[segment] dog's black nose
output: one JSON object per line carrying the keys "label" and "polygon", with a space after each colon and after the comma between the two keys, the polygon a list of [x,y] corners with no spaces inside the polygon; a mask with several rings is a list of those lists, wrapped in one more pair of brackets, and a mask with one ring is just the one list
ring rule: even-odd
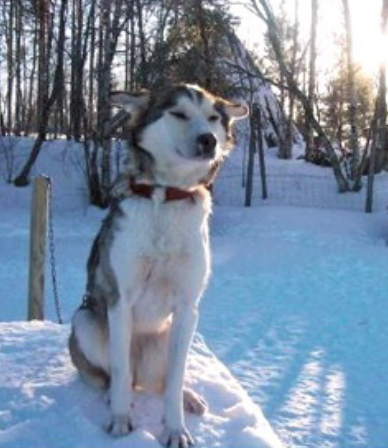
{"label": "dog's black nose", "polygon": [[217,141],[215,137],[212,133],[204,133],[206,134],[202,134],[197,137],[197,147],[198,155],[199,155],[206,158],[211,158],[215,156],[215,150],[217,143]]}

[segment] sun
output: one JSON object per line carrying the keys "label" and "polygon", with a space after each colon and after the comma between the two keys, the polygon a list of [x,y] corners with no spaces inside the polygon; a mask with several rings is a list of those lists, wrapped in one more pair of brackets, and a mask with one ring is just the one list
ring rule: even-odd
{"label": "sun", "polygon": [[[364,71],[372,75],[376,73],[382,61],[388,59],[388,38],[382,39],[380,24],[381,0],[348,0],[350,9],[353,35],[353,54],[355,63],[361,66]],[[335,35],[341,33],[344,29],[344,20],[342,2],[338,0],[334,2],[319,2],[318,44],[319,52],[326,67],[328,61],[334,62],[338,54],[335,47]],[[265,26],[262,21],[243,6],[249,4],[249,0],[244,1],[232,6],[232,12],[241,18],[241,24],[238,30],[238,34],[249,47],[256,43],[262,43]],[[311,10],[311,0],[299,0],[300,32],[303,39],[308,42],[310,32]],[[294,1],[285,2],[287,13],[291,19],[293,15]],[[280,0],[271,0],[275,12],[278,8]]]}
{"label": "sun", "polygon": [[365,70],[372,73],[377,71],[381,63],[387,60],[387,37],[382,36],[380,25],[380,17],[381,1],[377,0],[370,0],[366,2],[360,2],[357,0],[351,0],[350,4],[351,8],[353,26],[354,58]]}
{"label": "sun", "polygon": [[[383,44],[383,39],[381,34],[380,25],[381,0],[370,0],[366,1],[354,0],[348,0],[351,18],[354,62],[361,67],[366,72],[372,74],[376,73],[384,57],[387,57],[387,46]],[[318,30],[318,47],[325,61],[337,62],[338,54],[336,50],[336,36],[342,35],[345,36],[345,21],[342,2],[339,0],[335,2],[323,2],[319,4],[318,17],[319,17]],[[311,19],[310,10],[310,0],[299,0],[300,4],[300,12],[301,28],[304,29],[305,35],[308,38],[310,34],[310,23]]]}

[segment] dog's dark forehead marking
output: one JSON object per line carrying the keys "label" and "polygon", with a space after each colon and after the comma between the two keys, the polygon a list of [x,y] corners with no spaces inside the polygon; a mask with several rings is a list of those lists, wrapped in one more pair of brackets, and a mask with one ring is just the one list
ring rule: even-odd
{"label": "dog's dark forehead marking", "polygon": [[171,90],[167,96],[167,98],[170,100],[163,105],[168,107],[175,105],[179,100],[179,98],[183,97],[187,97],[192,101],[197,104],[201,104],[205,97],[204,92],[199,89],[184,85],[180,85],[182,86],[177,86]]}
{"label": "dog's dark forehead marking", "polygon": [[199,89],[194,88],[186,85],[179,85],[163,91],[152,92],[149,107],[143,119],[143,125],[148,124],[160,118],[163,114],[165,110],[176,106],[180,98],[185,97],[199,105],[203,102],[204,99],[208,97],[212,102],[212,98]]}
{"label": "dog's dark forehead marking", "polygon": [[187,88],[192,100],[198,104],[201,104],[203,101],[205,97],[204,93],[200,90],[192,88]]}

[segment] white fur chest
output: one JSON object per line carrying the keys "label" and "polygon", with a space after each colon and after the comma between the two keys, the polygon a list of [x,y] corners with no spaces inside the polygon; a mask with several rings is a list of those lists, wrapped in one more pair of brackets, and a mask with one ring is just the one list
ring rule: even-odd
{"label": "white fur chest", "polygon": [[210,212],[210,198],[198,198],[194,203],[188,200],[159,203],[142,198],[133,198],[123,201],[121,208],[124,214],[119,223],[119,227],[114,236],[111,252],[110,263],[119,286],[120,300],[128,300],[133,308],[134,330],[138,332],[150,332],[161,329],[176,306],[181,302],[195,302],[199,299],[206,284],[210,270],[210,263],[208,239],[208,216]]}

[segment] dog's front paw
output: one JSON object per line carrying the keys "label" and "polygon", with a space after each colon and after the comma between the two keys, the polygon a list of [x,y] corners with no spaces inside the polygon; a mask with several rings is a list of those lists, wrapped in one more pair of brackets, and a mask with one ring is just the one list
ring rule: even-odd
{"label": "dog's front paw", "polygon": [[112,416],[110,420],[106,426],[106,431],[110,434],[115,437],[119,437],[124,436],[132,432],[133,428],[130,417],[126,415],[120,415],[118,416]]}
{"label": "dog's front paw", "polygon": [[162,445],[167,448],[187,448],[193,445],[194,441],[192,437],[186,428],[182,428],[181,430],[172,430],[165,428],[160,439]]}

